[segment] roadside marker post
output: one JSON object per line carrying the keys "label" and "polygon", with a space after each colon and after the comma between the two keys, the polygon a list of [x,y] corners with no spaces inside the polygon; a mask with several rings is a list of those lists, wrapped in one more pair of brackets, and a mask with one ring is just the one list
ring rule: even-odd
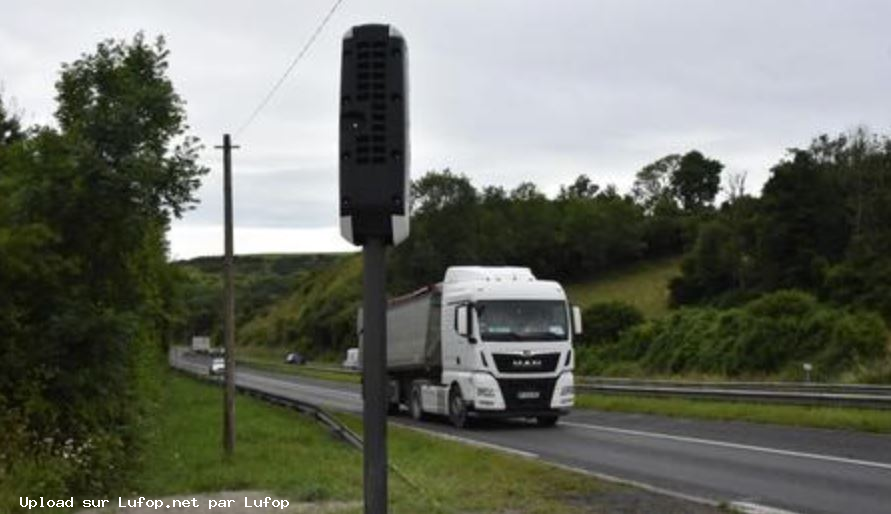
{"label": "roadside marker post", "polygon": [[339,138],[339,203],[341,235],[351,243],[363,246],[363,332],[361,349],[363,384],[364,453],[363,457],[364,509],[365,514],[383,514],[387,512],[387,427],[388,387],[386,371],[387,350],[386,301],[386,247],[396,245],[408,236],[410,207],[407,89],[407,47],[401,34],[388,24],[356,25],[345,33],[342,45]]}

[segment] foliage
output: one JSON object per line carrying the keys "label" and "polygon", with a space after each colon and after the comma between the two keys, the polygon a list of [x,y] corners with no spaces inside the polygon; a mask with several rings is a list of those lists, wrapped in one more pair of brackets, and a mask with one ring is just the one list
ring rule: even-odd
{"label": "foliage", "polygon": [[683,276],[672,284],[672,299],[675,304],[715,303],[732,304],[768,292],[786,288],[805,289],[837,305],[851,305],[880,312],[886,320],[891,320],[891,229],[887,222],[891,217],[891,139],[873,135],[862,129],[835,137],[819,136],[807,149],[791,149],[789,157],[775,165],[759,199],[737,194],[723,205],[713,222],[703,225],[696,242],[684,263]]}
{"label": "foliage", "polygon": [[[236,299],[235,326],[241,326],[266,312],[269,307],[288,296],[303,282],[310,279],[314,272],[337,261],[340,256],[336,254],[308,254],[304,255],[246,255],[234,257],[234,286]],[[223,257],[199,257],[175,263],[180,292],[177,296],[183,298],[182,318],[176,338],[180,341],[188,341],[192,335],[209,335],[219,342],[222,336]]]}
{"label": "foliage", "polygon": [[530,183],[522,183],[509,192],[500,187],[490,186],[478,191],[467,177],[446,170],[440,173],[430,172],[417,181],[413,189],[417,208],[412,219],[412,237],[394,250],[389,268],[393,293],[400,292],[441,280],[447,266],[463,264],[529,266],[540,276],[560,279],[591,276],[613,267],[639,259],[647,251],[643,236],[644,213],[629,197],[620,196],[611,186],[602,190],[587,177],[581,174],[571,185],[564,187],[556,199],[549,199]]}
{"label": "foliage", "polygon": [[9,112],[1,96],[0,99],[0,147],[5,146],[22,139],[23,135],[21,127],[21,123],[19,117],[14,113]]}
{"label": "foliage", "polygon": [[579,341],[586,344],[599,344],[616,341],[626,330],[643,322],[644,318],[641,312],[633,306],[619,301],[610,301],[591,304],[583,310],[582,316],[583,322],[583,333]]}
{"label": "foliage", "polygon": [[720,184],[720,177],[723,164],[716,160],[706,158],[700,152],[693,150],[684,155],[680,160],[670,179],[672,191],[686,212],[697,212],[712,204],[718,192]]}
{"label": "foliage", "polygon": [[637,364],[644,373],[669,374],[710,374],[720,376],[784,376],[788,378],[800,378],[802,362],[813,363],[816,379],[833,379],[852,369],[866,369],[876,362],[887,358],[888,332],[881,318],[871,313],[846,311],[820,305],[813,296],[803,292],[789,290],[769,294],[740,307],[721,310],[710,308],[685,308],[661,319],[656,319],[627,331],[616,343],[602,347],[593,358],[597,364],[596,373],[608,372],[611,366],[624,362]]}
{"label": "foliage", "polygon": [[0,474],[17,495],[105,493],[124,487],[140,448],[157,389],[155,377],[164,340],[174,327],[174,276],[166,262],[165,233],[171,218],[189,209],[203,169],[196,162],[197,143],[186,136],[183,105],[166,76],[167,52],[161,39],[149,45],[140,34],[130,42],[104,41],[95,51],[64,67],[57,83],[59,130],[39,126],[23,131],[2,119],[3,141],[0,145],[0,276],[0,353],[5,369],[0,378],[0,436],[5,454],[14,458],[0,462]]}
{"label": "foliage", "polygon": [[341,256],[335,263],[315,273],[312,280],[303,281],[288,297],[273,304],[266,312],[253,318],[239,329],[238,339],[241,344],[261,346],[289,347],[315,357],[325,353],[338,353],[346,347],[356,345],[355,320],[361,297],[361,282],[362,263],[359,255]]}
{"label": "foliage", "polygon": [[637,172],[632,190],[632,194],[636,202],[643,206],[648,213],[652,213],[661,205],[675,205],[671,184],[672,177],[677,172],[681,158],[679,154],[671,154],[645,166]]}
{"label": "foliage", "polygon": [[[479,191],[466,176],[446,170],[426,174],[413,184],[412,237],[390,252],[388,266],[389,294],[397,295],[441,280],[447,268],[454,265],[528,265],[538,277],[568,281],[606,276],[612,270],[624,268],[649,256],[676,254],[695,220],[678,210],[662,210],[650,215],[629,196],[621,196],[612,185],[602,189],[585,175],[579,176],[553,199],[546,197],[533,183],[522,183],[510,191],[498,186],[486,186]],[[270,304],[262,299],[239,335],[239,340],[247,344],[297,347],[314,354],[330,353],[355,344],[354,318],[359,296],[359,263],[344,259],[297,286],[289,297]],[[338,275],[352,277],[356,282],[337,279]],[[202,316],[213,319],[205,305]],[[650,223],[657,216],[663,216],[659,222]],[[663,303],[660,289],[658,303]]]}

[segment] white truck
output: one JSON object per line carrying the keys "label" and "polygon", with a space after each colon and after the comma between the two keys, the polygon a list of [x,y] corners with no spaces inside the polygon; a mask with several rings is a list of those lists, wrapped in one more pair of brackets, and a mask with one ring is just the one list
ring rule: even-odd
{"label": "white truck", "polygon": [[566,294],[558,282],[536,279],[528,268],[459,266],[448,268],[443,282],[389,301],[387,315],[387,371],[390,384],[390,411],[395,412],[404,404],[414,419],[421,419],[427,414],[446,415],[455,426],[462,427],[473,417],[534,417],[540,425],[551,426],[574,405],[574,392],[572,336],[581,332],[580,310],[568,304]]}
{"label": "white truck", "polygon": [[205,354],[210,352],[211,344],[211,338],[208,336],[193,336],[191,343],[191,350],[196,353],[203,353]]}

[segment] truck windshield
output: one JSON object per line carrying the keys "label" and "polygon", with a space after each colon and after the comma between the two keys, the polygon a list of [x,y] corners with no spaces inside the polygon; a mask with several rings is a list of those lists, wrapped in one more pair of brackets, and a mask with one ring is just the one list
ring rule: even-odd
{"label": "truck windshield", "polygon": [[478,301],[475,305],[478,317],[481,338],[485,341],[567,341],[567,316],[566,303],[561,301],[521,300]]}

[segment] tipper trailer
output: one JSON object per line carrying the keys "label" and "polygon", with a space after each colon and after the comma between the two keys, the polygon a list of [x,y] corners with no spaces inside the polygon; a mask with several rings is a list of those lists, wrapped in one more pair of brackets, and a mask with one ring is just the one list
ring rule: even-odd
{"label": "tipper trailer", "polygon": [[[390,409],[393,413],[405,405],[414,419],[421,419],[427,414],[447,415],[455,426],[463,427],[469,417],[534,417],[540,425],[551,426],[574,405],[574,393],[572,336],[582,332],[579,309],[568,304],[564,290],[558,282],[537,280],[528,268],[459,266],[448,268],[443,282],[391,300],[387,312],[387,372],[390,383]],[[361,346],[361,312],[359,330]]]}

